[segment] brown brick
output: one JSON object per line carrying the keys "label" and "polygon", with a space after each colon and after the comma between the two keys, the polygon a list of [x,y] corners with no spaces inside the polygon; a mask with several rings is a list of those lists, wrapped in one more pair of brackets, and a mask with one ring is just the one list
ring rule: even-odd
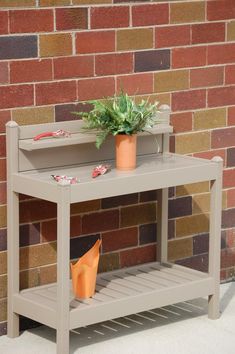
{"label": "brown brick", "polygon": [[235,92],[235,86],[228,86],[230,87],[213,88],[209,89],[208,92],[208,106],[211,107],[216,107],[221,106],[232,105],[234,104]]}
{"label": "brown brick", "polygon": [[227,167],[231,167],[235,166],[235,149],[234,147],[232,148],[227,149]]}
{"label": "brown brick", "polygon": [[18,123],[20,125],[38,124],[49,123],[54,121],[54,111],[53,107],[47,106],[49,107],[37,107],[33,108],[17,109],[12,111],[12,119]]}
{"label": "brown brick", "polygon": [[220,1],[218,0],[216,1],[209,1],[207,4],[207,16],[208,20],[212,21],[215,20],[220,20],[234,18],[235,16],[235,5],[233,0]]}
{"label": "brown brick", "polygon": [[140,196],[139,201],[142,202],[156,201],[157,199],[157,190],[152,190],[150,191],[140,192]]}
{"label": "brown brick", "polygon": [[133,193],[135,194],[130,194],[113,197],[107,198],[102,199],[101,203],[101,207],[104,209],[113,208],[125,205],[136,204],[138,203],[138,193]]}
{"label": "brown brick", "polygon": [[192,112],[185,112],[181,113],[177,113],[171,114],[171,125],[172,125],[174,129],[174,133],[187,132],[192,130]]}
{"label": "brown brick", "polygon": [[47,201],[41,200],[29,200],[31,201],[27,201],[21,202],[20,207],[20,221],[21,223],[30,222],[38,220],[48,219],[51,218],[56,217],[56,204]]}
{"label": "brown brick", "polygon": [[117,210],[110,210],[112,211],[107,211],[89,214],[90,215],[84,215],[82,218],[82,233],[85,234],[94,233],[94,232],[111,230],[116,229],[119,227],[119,211]]}
{"label": "brown brick", "polygon": [[193,238],[193,254],[195,255],[204,253],[208,253],[209,245],[209,235],[207,234],[200,234],[202,235],[198,235],[194,237]]}
{"label": "brown brick", "polygon": [[217,108],[219,109],[215,109],[196,111],[194,114],[194,129],[197,130],[201,130],[212,129],[222,127],[226,125],[226,109],[224,108]]}
{"label": "brown brick", "polygon": [[208,23],[204,24],[200,24],[192,25],[192,44],[206,43],[215,42],[221,42],[225,41],[225,24],[223,23]]}
{"label": "brown brick", "polygon": [[156,223],[152,223],[150,224],[140,225],[139,230],[139,243],[140,245],[157,242],[157,225]]}
{"label": "brown brick", "polygon": [[230,127],[232,128],[228,128],[215,130],[212,132],[212,139],[211,144],[212,148],[220,148],[225,147],[234,146],[235,132],[235,127]]}
{"label": "brown brick", "polygon": [[70,0],[39,0],[39,3],[41,7],[46,6],[55,6],[66,5],[70,5]]}
{"label": "brown brick", "polygon": [[235,248],[231,249],[222,250],[221,255],[221,268],[223,268],[234,267],[235,261]]}
{"label": "brown brick", "polygon": [[134,57],[135,62],[134,69],[135,72],[144,72],[148,71],[165,70],[170,68],[170,50],[166,49],[167,50],[155,50],[139,52],[135,52]]}
{"label": "brown brick", "polygon": [[[51,221],[46,221],[41,223],[41,230],[42,242],[50,242],[56,240],[57,236],[57,221],[55,220],[49,220]],[[75,217],[71,217],[70,224],[70,236],[72,237],[76,237],[80,235],[81,233],[81,217],[79,216],[73,216]]]}
{"label": "brown brick", "polygon": [[11,83],[22,83],[26,82],[45,81],[52,80],[52,61],[50,60],[28,60],[26,61],[15,61],[10,63],[10,79]]}
{"label": "brown brick", "polygon": [[110,96],[114,95],[115,89],[115,81],[113,77],[108,77],[104,78],[96,78],[92,79],[80,80],[78,82],[78,98],[80,101],[94,99],[99,99]]}
{"label": "brown brick", "polygon": [[168,254],[169,260],[176,260],[184,258],[191,257],[193,254],[193,247],[192,238],[184,238],[186,239],[176,240],[170,240],[168,243]]}
{"label": "brown brick", "polygon": [[112,3],[112,0],[72,0],[72,2],[75,6],[75,4],[81,5],[79,4],[86,4],[84,5],[90,4],[88,5],[101,4]]}
{"label": "brown brick", "polygon": [[211,150],[197,153],[194,153],[193,156],[196,157],[212,160],[211,159],[216,156],[220,156],[223,160],[225,165],[226,156],[226,152],[225,149],[215,149]]}
{"label": "brown brick", "polygon": [[0,63],[0,84],[4,84],[9,82],[9,73],[8,64],[7,62],[4,62]]}
{"label": "brown brick", "polygon": [[231,84],[235,84],[235,65],[229,65],[225,67],[225,84],[229,85]]}
{"label": "brown brick", "polygon": [[34,246],[26,247],[20,249],[20,269],[23,270],[40,266],[45,265],[56,262],[56,244],[54,243],[50,243],[46,244],[38,245]]}
{"label": "brown brick", "polygon": [[5,251],[7,248],[7,229],[0,229],[0,252],[3,251]]}
{"label": "brown brick", "polygon": [[197,87],[204,87],[223,85],[224,81],[224,68],[222,67],[211,67],[207,68],[199,69],[194,69],[190,71],[190,87],[196,88]]}
{"label": "brown brick", "polygon": [[179,26],[172,26],[156,27],[155,32],[155,46],[156,48],[181,46],[190,44],[190,26],[185,26],[181,25]]}
{"label": "brown brick", "polygon": [[95,58],[95,71],[96,75],[102,76],[105,75],[120,74],[129,73],[133,72],[133,54],[131,53],[121,53],[119,54],[113,54],[97,55]]}
{"label": "brown brick", "polygon": [[205,21],[205,4],[204,0],[199,2],[192,2],[172,3],[170,5],[170,23],[179,23],[196,22]]}
{"label": "brown brick", "polygon": [[76,82],[75,80],[73,81],[64,81],[48,83],[37,84],[36,87],[36,104],[39,105],[44,105],[58,103],[64,103],[74,101],[78,100],[77,99]]}
{"label": "brown brick", "polygon": [[120,263],[121,267],[127,267],[139,264],[147,263],[148,262],[152,262],[156,260],[156,245],[147,245],[149,246],[145,246],[132,249],[120,252]]}
{"label": "brown brick", "polygon": [[76,51],[79,55],[80,54],[107,52],[111,52],[115,51],[115,31],[94,31],[90,32],[78,32],[76,35]]}
{"label": "brown brick", "polygon": [[196,214],[198,215],[187,216],[182,218],[176,219],[176,237],[180,237],[207,232],[208,232],[209,228],[209,216],[204,214]]}
{"label": "brown brick", "polygon": [[136,29],[118,30],[117,33],[117,50],[127,50],[144,49],[153,48],[153,30],[148,28],[145,29]]}
{"label": "brown brick", "polygon": [[7,272],[7,252],[0,252],[0,274],[6,274]]}
{"label": "brown brick", "polygon": [[20,247],[36,244],[40,243],[40,223],[34,223],[32,224],[28,224],[20,225]]}
{"label": "brown brick", "polygon": [[40,267],[40,271],[39,275],[40,281],[40,285],[43,285],[56,282],[57,278],[56,269],[57,271],[56,265],[48,265],[50,266],[46,266]]}
{"label": "brown brick", "polygon": [[34,0],[0,0],[0,7],[26,7],[24,6],[31,7],[36,6],[36,1]]}
{"label": "brown brick", "polygon": [[169,209],[168,207],[169,218],[175,218],[193,214],[192,213],[192,200],[191,196],[186,196],[188,197],[185,197],[174,199],[169,200]]}
{"label": "brown brick", "polygon": [[37,36],[33,35],[31,36],[2,36],[0,39],[0,59],[9,59],[30,58],[37,57]]}
{"label": "brown brick", "polygon": [[6,157],[6,136],[4,135],[0,135],[0,158],[2,157]]}
{"label": "brown brick", "polygon": [[75,203],[71,205],[71,214],[87,213],[87,212],[99,210],[100,208],[100,200],[92,200],[90,201],[83,202],[77,203]]}
{"label": "brown brick", "polygon": [[149,94],[153,92],[153,74],[151,73],[145,73],[141,74],[136,74],[120,76],[117,77],[117,90],[119,93],[122,89],[130,95],[143,94],[147,93]]}
{"label": "brown brick", "polygon": [[235,206],[235,189],[231,189],[227,191],[227,207],[230,208],[234,208]]}
{"label": "brown brick", "polygon": [[129,27],[129,7],[127,6],[109,6],[111,7],[105,6],[107,7],[92,7],[90,11],[91,23],[91,29],[116,28],[125,27]]}
{"label": "brown brick", "polygon": [[99,262],[98,271],[100,273],[110,271],[117,269],[119,269],[120,265],[119,258],[119,254],[117,253],[113,253],[109,254],[101,255],[100,258]]}
{"label": "brown brick", "polygon": [[228,125],[230,126],[235,125],[235,107],[228,107]]}
{"label": "brown brick", "polygon": [[40,50],[40,57],[60,56],[71,55],[72,53],[72,38],[70,34],[66,33],[65,34],[61,33],[60,34],[56,34],[42,35],[39,36]]}
{"label": "brown brick", "polygon": [[0,87],[0,109],[10,108],[17,107],[29,106],[33,104],[33,85],[12,85],[10,86],[4,86]]}
{"label": "brown brick", "polygon": [[208,132],[201,132],[199,133],[192,133],[180,135],[178,135],[177,134],[175,143],[176,153],[183,154],[187,154],[195,152],[203,151],[207,151],[210,147],[210,133]]}
{"label": "brown brick", "polygon": [[7,213],[6,206],[0,205],[0,228],[2,228],[6,227],[7,221],[6,219],[7,215],[6,215]]}
{"label": "brown brick", "polygon": [[90,235],[87,235],[83,237],[79,237],[73,238],[70,240],[70,259],[74,259],[76,260],[87,252],[95,243],[100,237],[100,235],[98,234],[94,234]]}
{"label": "brown brick", "polygon": [[17,11],[12,10],[9,14],[10,24],[10,33],[25,33],[44,32],[48,32],[53,31],[54,26],[53,11],[51,10],[15,10]]}
{"label": "brown brick", "polygon": [[1,275],[0,278],[0,299],[8,297],[7,296],[7,275]]}
{"label": "brown brick", "polygon": [[188,258],[180,260],[175,263],[177,263],[183,266],[184,266],[200,271],[204,272],[208,272],[208,254],[203,254],[205,255],[198,255]]}
{"label": "brown brick", "polygon": [[125,228],[127,229],[122,229],[104,233],[102,235],[102,248],[103,252],[110,252],[121,249],[137,246],[138,244],[138,229],[136,228]]}
{"label": "brown brick", "polygon": [[234,41],[235,39],[235,21],[231,21],[227,23],[227,40],[230,41]]}
{"label": "brown brick", "polygon": [[38,269],[31,269],[24,271],[20,272],[20,289],[22,290],[28,288],[34,287],[40,285],[39,282],[39,274]]}
{"label": "brown brick", "polygon": [[207,49],[205,46],[196,46],[198,47],[194,47],[176,48],[172,49],[172,68],[180,68],[191,67],[204,66],[206,65],[206,61]]}
{"label": "brown brick", "polygon": [[88,27],[88,10],[85,8],[61,8],[55,10],[56,18],[56,29],[59,30],[82,29],[87,29]]}
{"label": "brown brick", "polygon": [[135,206],[127,207],[123,207],[121,210],[121,227],[125,227],[135,225],[148,223],[153,222],[156,220],[156,206],[155,202],[150,204],[144,204]]}
{"label": "brown brick", "polygon": [[235,186],[235,170],[234,168],[232,169],[224,170],[223,175],[223,187],[226,188],[234,188]]}
{"label": "brown brick", "polygon": [[58,58],[53,60],[54,66],[54,78],[57,79],[61,79],[81,77],[90,77],[94,75],[94,60],[92,56],[87,56],[83,57],[79,56],[73,56],[75,57],[62,58]]}
{"label": "brown brick", "polygon": [[132,21],[133,27],[141,26],[145,26],[158,25],[165,24],[169,22],[169,8],[168,4],[151,4],[149,5],[145,4],[147,5],[133,6],[132,9]]}
{"label": "brown brick", "polygon": [[[6,129],[6,126],[5,126],[8,121],[11,120],[11,114],[10,110],[3,110],[5,111],[0,111],[0,133],[5,133]],[[1,177],[0,179],[1,181]]]}
{"label": "brown brick", "polygon": [[206,194],[201,194],[193,196],[193,214],[200,214],[205,213],[210,211],[210,193]]}
{"label": "brown brick", "polygon": [[2,159],[1,157],[0,162],[0,181],[6,181],[6,159]]}
{"label": "brown brick", "polygon": [[7,299],[1,299],[0,302],[0,322],[5,321],[7,318]]}
{"label": "brown brick", "polygon": [[181,92],[176,92],[172,94],[172,111],[195,110],[193,109],[201,108],[205,108],[206,106],[206,90],[200,89],[202,90],[192,90]]}
{"label": "brown brick", "polygon": [[215,64],[234,63],[235,59],[235,43],[227,43],[229,44],[224,44],[212,45],[208,46],[208,64],[210,65]]}
{"label": "brown brick", "polygon": [[60,121],[77,120],[81,120],[81,117],[77,115],[73,114],[73,112],[89,112],[92,108],[93,107],[91,104],[87,103],[74,103],[70,104],[60,104],[55,106],[55,121]]}
{"label": "brown brick", "polygon": [[0,32],[1,36],[3,34],[8,34],[8,12],[6,11],[0,11],[0,16],[1,20],[0,25]]}
{"label": "brown brick", "polygon": [[184,90],[189,88],[189,71],[187,70],[176,70],[178,71],[173,71],[161,72],[154,74],[154,91],[156,92],[160,92],[175,91]]}

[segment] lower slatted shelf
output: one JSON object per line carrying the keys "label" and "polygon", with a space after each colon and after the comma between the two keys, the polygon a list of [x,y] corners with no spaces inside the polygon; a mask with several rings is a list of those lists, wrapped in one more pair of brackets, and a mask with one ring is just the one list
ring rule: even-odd
{"label": "lower slatted shelf", "polygon": [[[168,305],[176,302],[189,300],[194,298],[208,295],[213,293],[214,280],[207,274],[181,266],[168,263],[164,264],[155,262],[119,270],[100,274],[97,277],[96,292],[92,298],[86,299],[74,299],[73,293],[71,288],[70,294],[71,298],[70,305],[70,329],[76,328],[87,325],[155,308]],[[56,329],[56,296],[57,288],[56,284],[50,284],[21,291],[19,295],[15,295],[14,300],[15,311]]]}

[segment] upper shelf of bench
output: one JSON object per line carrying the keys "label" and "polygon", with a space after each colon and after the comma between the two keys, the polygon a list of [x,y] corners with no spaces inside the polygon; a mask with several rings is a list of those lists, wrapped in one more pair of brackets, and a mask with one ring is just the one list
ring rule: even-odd
{"label": "upper shelf of bench", "polygon": [[[76,132],[72,132],[71,136],[66,138],[46,138],[36,141],[35,142],[32,138],[28,138],[19,140],[19,148],[22,150],[30,151],[49,148],[54,148],[64,146],[75,145],[95,142],[95,138],[96,138],[95,134],[91,133]],[[138,135],[146,135],[150,134],[155,135],[167,133],[171,133],[173,131],[173,127],[167,124],[160,123],[155,126],[148,132],[143,132]],[[46,131],[45,129],[40,131],[41,133]],[[66,125],[63,129],[67,130]],[[61,127],[56,129],[62,129]]]}

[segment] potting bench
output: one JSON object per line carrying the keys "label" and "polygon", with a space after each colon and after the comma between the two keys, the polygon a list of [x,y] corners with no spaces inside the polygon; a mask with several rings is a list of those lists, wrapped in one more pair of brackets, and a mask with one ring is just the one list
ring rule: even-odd
{"label": "potting bench", "polygon": [[[80,133],[81,122],[73,121],[27,126],[19,126],[13,121],[7,123],[8,208],[7,218],[8,224],[8,335],[15,338],[19,333],[19,315],[25,316],[57,330],[57,354],[69,354],[69,331],[75,328],[183,301],[209,295],[209,318],[219,317],[220,234],[221,211],[222,160],[218,157],[208,160],[169,153],[169,135],[172,131],[169,121],[170,107],[162,106],[161,118],[165,118],[165,122],[158,125],[152,129],[152,134],[144,133],[138,137],[138,150],[137,169],[127,172],[120,172],[115,169],[113,139],[109,139],[100,151],[94,147],[95,135]],[[71,291],[70,270],[70,204],[74,203],[132,193],[142,192],[149,190],[158,190],[158,213],[157,217],[158,233],[156,262],[99,274],[97,280],[96,293],[92,298],[85,300],[75,300]],[[202,181],[211,181],[211,198],[209,252],[209,271],[205,273],[170,263],[167,256],[168,194],[168,187],[192,183]],[[19,291],[19,193],[43,199],[57,204],[57,283]],[[63,129],[72,132],[71,138],[49,139],[34,141],[33,137],[41,132]],[[95,179],[90,178],[92,169],[99,162],[109,162],[114,166],[110,172]],[[63,186],[51,179],[52,174],[76,176],[81,180],[78,184]],[[155,136],[159,142],[157,149]]]}

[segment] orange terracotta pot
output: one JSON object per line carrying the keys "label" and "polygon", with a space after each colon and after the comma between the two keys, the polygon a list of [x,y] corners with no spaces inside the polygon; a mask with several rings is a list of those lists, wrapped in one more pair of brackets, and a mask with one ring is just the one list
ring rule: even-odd
{"label": "orange terracotta pot", "polygon": [[119,170],[128,171],[126,170],[131,170],[135,169],[136,165],[136,155],[137,135],[135,134],[131,135],[119,134],[115,136],[116,142],[116,168]]}
{"label": "orange terracotta pot", "polygon": [[101,244],[101,240],[98,239],[92,248],[85,253],[75,264],[71,264],[72,282],[74,294],[76,298],[88,298],[93,296],[95,292],[96,279],[99,259],[99,248]]}

